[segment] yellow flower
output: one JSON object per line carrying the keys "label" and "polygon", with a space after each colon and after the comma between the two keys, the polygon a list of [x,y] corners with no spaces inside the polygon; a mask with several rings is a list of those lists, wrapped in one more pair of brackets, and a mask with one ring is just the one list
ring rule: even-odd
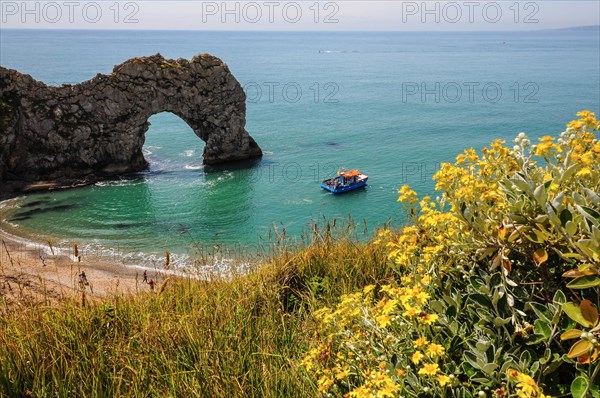
{"label": "yellow flower", "polygon": [[409,305],[407,309],[402,315],[406,317],[412,317],[418,315],[421,311],[422,310],[418,307],[413,307]]}
{"label": "yellow flower", "polygon": [[421,314],[419,318],[420,321],[428,325],[430,325],[438,320],[439,316],[436,314]]}
{"label": "yellow flower", "polygon": [[588,176],[592,174],[592,171],[587,167],[585,167],[576,173],[576,176],[580,177],[583,176]]}
{"label": "yellow flower", "polygon": [[429,356],[434,357],[442,355],[445,350],[444,347],[438,344],[434,343],[430,344],[426,351]]}
{"label": "yellow flower", "polygon": [[379,327],[384,328],[391,324],[391,316],[387,315],[381,315],[376,317],[376,320],[379,326]]}
{"label": "yellow flower", "polygon": [[472,162],[477,162],[479,159],[479,157],[476,152],[475,149],[471,148],[468,149],[464,151],[464,152],[467,159]]}
{"label": "yellow flower", "polygon": [[562,148],[554,143],[553,144],[554,138],[550,136],[545,136],[540,138],[540,142],[537,146],[535,152],[535,156],[543,156],[550,153],[554,150],[556,152],[562,152]]}
{"label": "yellow flower", "polygon": [[364,398],[376,397],[381,398],[392,398],[397,396],[400,388],[398,384],[396,384],[392,378],[386,374],[380,371],[370,372],[370,371],[365,372],[366,380],[364,384],[347,393],[347,397]]}
{"label": "yellow flower", "polygon": [[581,156],[581,163],[586,166],[592,166],[594,162],[593,157],[593,155],[591,151],[590,151],[583,153]]}
{"label": "yellow flower", "polygon": [[577,116],[581,118],[594,117],[595,115],[596,114],[588,110],[583,110],[581,111],[576,113]]}
{"label": "yellow flower", "polygon": [[385,314],[390,314],[394,309],[398,303],[398,301],[396,300],[390,300],[383,306],[382,313]]}
{"label": "yellow flower", "polygon": [[429,343],[427,339],[424,337],[420,337],[414,341],[414,346],[415,348],[419,348],[423,347]]}
{"label": "yellow flower", "polygon": [[405,202],[408,204],[413,204],[417,202],[418,201],[417,197],[417,193],[413,190],[411,189],[409,185],[405,185],[401,187],[401,188],[398,192],[400,195],[398,199],[398,202]]}
{"label": "yellow flower", "polygon": [[425,292],[422,291],[417,293],[415,298],[416,298],[418,303],[422,305],[425,304],[430,297],[430,295],[426,292]]}
{"label": "yellow flower", "polygon": [[507,373],[510,378],[516,379],[517,383],[516,387],[517,389],[516,393],[519,398],[547,398],[536,383],[530,376],[512,369],[508,369]]}
{"label": "yellow flower", "polygon": [[580,130],[582,127],[582,123],[579,121],[573,120],[567,124],[567,126],[574,129],[575,130]]}
{"label": "yellow flower", "polygon": [[415,365],[419,364],[422,359],[424,358],[424,354],[419,351],[417,351],[412,355],[411,360]]}
{"label": "yellow flower", "polygon": [[363,294],[368,294],[374,290],[375,286],[373,285],[369,285],[365,286],[363,290]]}
{"label": "yellow flower", "polygon": [[335,374],[336,379],[341,380],[345,378],[349,375],[349,371],[346,369],[344,369]]}
{"label": "yellow flower", "polygon": [[436,364],[425,364],[420,370],[419,368],[418,374],[420,375],[435,376],[440,370],[438,365]]}
{"label": "yellow flower", "polygon": [[356,388],[352,391],[348,393],[349,398],[350,397],[357,398],[367,398],[371,397],[371,393],[369,388],[367,385],[363,385]]}
{"label": "yellow flower", "polygon": [[451,382],[451,378],[449,376],[445,375],[438,375],[437,378],[437,380],[441,387],[443,387],[447,384]]}
{"label": "yellow flower", "polygon": [[333,379],[326,375],[324,375],[319,379],[317,383],[318,385],[318,389],[320,392],[324,392],[328,390],[334,383]]}
{"label": "yellow flower", "polygon": [[384,386],[380,388],[377,394],[377,397],[389,397],[391,398],[396,396],[395,392],[399,391],[399,386],[393,382],[389,382],[384,384]]}

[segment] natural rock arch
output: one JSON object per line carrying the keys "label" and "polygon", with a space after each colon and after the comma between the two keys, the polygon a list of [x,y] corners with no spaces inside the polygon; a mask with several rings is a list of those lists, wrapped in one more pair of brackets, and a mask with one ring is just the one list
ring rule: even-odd
{"label": "natural rock arch", "polygon": [[170,112],[183,119],[205,143],[203,163],[214,164],[262,156],[260,148],[245,129],[246,98],[241,86],[221,60],[208,54],[200,54],[189,61],[185,59],[169,60],[158,54],[150,57],[133,58],[115,67],[110,75],[99,74],[92,79],[75,85],[49,86],[17,71],[0,67],[0,183],[6,187],[11,186],[21,189],[29,183],[44,180],[72,180],[84,178],[91,180],[119,174],[144,170],[148,165],[141,152],[150,116],[162,112]]}

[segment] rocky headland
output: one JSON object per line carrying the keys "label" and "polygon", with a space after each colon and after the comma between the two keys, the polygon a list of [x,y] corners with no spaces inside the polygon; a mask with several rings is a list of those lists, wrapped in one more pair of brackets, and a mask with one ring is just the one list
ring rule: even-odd
{"label": "rocky headland", "polygon": [[149,117],[159,112],[171,112],[184,120],[205,143],[203,158],[204,164],[215,164],[258,157],[262,155],[261,149],[245,129],[246,97],[242,88],[225,63],[218,58],[208,54],[201,54],[189,59],[168,60],[158,54],[153,56],[134,58],[114,67],[110,75],[99,74],[90,80],[75,85],[49,86],[15,70],[0,67],[0,194],[35,189],[45,189],[58,186],[79,185],[122,174],[141,171],[149,167],[142,152]]}

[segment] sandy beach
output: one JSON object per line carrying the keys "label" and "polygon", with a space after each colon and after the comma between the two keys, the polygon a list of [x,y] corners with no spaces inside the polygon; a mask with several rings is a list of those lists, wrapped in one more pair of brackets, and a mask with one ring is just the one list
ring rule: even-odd
{"label": "sandy beach", "polygon": [[[162,280],[164,275],[155,269],[125,266],[111,261],[107,258],[83,255],[73,256],[74,248],[70,251],[25,241],[0,229],[0,295],[7,304],[33,304],[64,299],[82,295],[84,290],[87,298],[104,298],[112,295],[135,294],[151,291],[150,285],[143,282],[143,272],[147,272],[148,281],[153,280],[159,284]],[[80,272],[84,272],[87,283],[80,283]]]}

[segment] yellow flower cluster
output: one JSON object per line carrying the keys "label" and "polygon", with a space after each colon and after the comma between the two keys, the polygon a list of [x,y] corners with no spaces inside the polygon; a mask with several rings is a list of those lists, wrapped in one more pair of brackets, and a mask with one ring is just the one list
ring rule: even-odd
{"label": "yellow flower cluster", "polygon": [[407,202],[412,204],[417,202],[418,200],[417,193],[413,190],[407,185],[404,185],[398,192],[400,196],[399,195],[398,201],[401,202]]}
{"label": "yellow flower cluster", "polygon": [[[348,391],[349,397],[381,397],[396,396],[403,382],[406,368],[393,366],[388,360],[399,350],[402,334],[396,332],[403,327],[413,330],[426,330],[439,319],[439,315],[427,310],[427,304],[430,298],[429,287],[432,278],[427,275],[412,275],[402,278],[403,286],[383,285],[378,289],[373,285],[366,286],[362,291],[342,296],[339,304],[334,308],[324,307],[315,312],[314,316],[318,323],[318,343],[303,359],[302,364],[317,380],[318,388],[322,393],[343,389],[341,380],[351,375],[357,380],[363,380],[355,388]],[[415,348],[421,349],[397,362],[406,364],[413,363],[415,375],[436,381],[443,388],[450,382],[450,378],[441,371],[438,361],[444,357],[445,349],[441,344],[429,341],[423,337],[415,340]]]}
{"label": "yellow flower cluster", "polygon": [[386,373],[379,370],[365,372],[365,378],[366,380],[364,384],[349,392],[348,396],[352,398],[392,398],[397,397],[397,393],[400,389],[398,384]]}
{"label": "yellow flower cluster", "polygon": [[[433,271],[435,265],[445,264],[450,257],[460,261],[455,255],[460,252],[455,243],[465,241],[470,233],[467,226],[454,213],[445,211],[443,203],[435,202],[426,195],[418,204],[419,208],[417,212],[417,203],[411,200],[403,203],[412,217],[414,225],[405,226],[401,234],[394,239],[389,240],[388,245],[390,249],[388,256],[403,272],[409,271],[408,275],[415,275],[420,278],[429,277]],[[436,268],[438,272],[444,272],[444,266]]]}
{"label": "yellow flower cluster", "polygon": [[545,156],[554,153],[558,153],[562,152],[561,146],[554,143],[554,138],[550,136],[545,136],[541,138],[540,137],[540,141],[535,150],[535,156]]}
{"label": "yellow flower cluster", "polygon": [[451,205],[454,211],[459,209],[455,206],[460,203],[472,204],[484,201],[488,202],[496,213],[505,207],[498,181],[515,172],[518,164],[509,148],[503,146],[504,140],[495,140],[489,148],[483,148],[481,157],[471,148],[458,155],[454,164],[448,163],[442,163],[440,170],[433,176],[436,181],[436,189],[446,193],[447,198],[452,197]]}
{"label": "yellow flower cluster", "polygon": [[576,175],[580,177],[592,177],[594,169],[597,172],[600,161],[600,142],[596,139],[595,134],[590,130],[600,129],[600,124],[596,119],[594,113],[589,111],[583,111],[576,114],[582,118],[571,122],[567,125],[567,131],[563,134],[562,141],[564,146],[571,150],[571,160],[580,167]]}

